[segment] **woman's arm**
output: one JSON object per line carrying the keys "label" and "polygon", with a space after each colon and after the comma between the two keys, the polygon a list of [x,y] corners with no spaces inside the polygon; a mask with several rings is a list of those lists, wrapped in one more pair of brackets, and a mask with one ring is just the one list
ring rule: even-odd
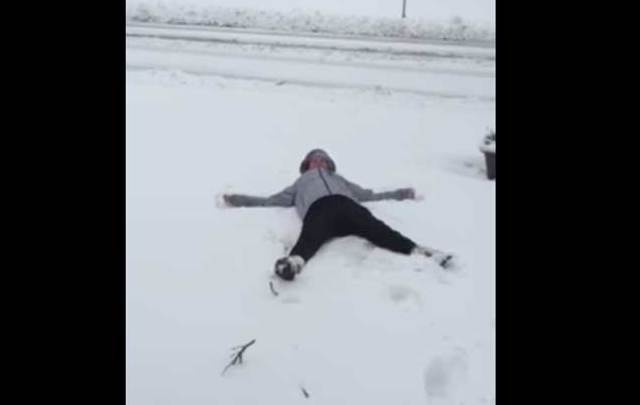
{"label": "woman's arm", "polygon": [[374,201],[390,199],[396,200],[415,199],[415,190],[412,188],[402,188],[390,191],[377,193],[370,189],[363,188],[357,184],[344,179],[346,183],[358,201],[366,202],[367,201]]}
{"label": "woman's arm", "polygon": [[223,198],[226,204],[230,206],[237,207],[272,206],[288,207],[294,205],[295,191],[295,186],[292,185],[277,193],[268,197],[261,197],[238,194],[224,194]]}

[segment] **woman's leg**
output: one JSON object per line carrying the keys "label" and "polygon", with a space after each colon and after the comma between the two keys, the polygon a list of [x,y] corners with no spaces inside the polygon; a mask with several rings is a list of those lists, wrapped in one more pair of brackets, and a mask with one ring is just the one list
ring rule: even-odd
{"label": "woman's leg", "polygon": [[350,224],[350,233],[365,238],[376,246],[390,250],[398,253],[411,254],[417,245],[411,240],[397,231],[393,229],[377,218],[366,208],[354,202],[348,208],[344,213],[345,217],[345,222]]}
{"label": "woman's leg", "polygon": [[453,255],[423,246],[418,245],[414,242],[375,217],[368,209],[356,203],[350,205],[349,209],[345,211],[346,219],[344,222],[351,224],[351,230],[352,234],[365,238],[375,245],[396,252],[406,254],[418,253],[431,258],[445,268],[452,266]]}
{"label": "woman's leg", "polygon": [[286,280],[293,280],[296,274],[300,272],[302,268],[317,252],[324,243],[337,236],[341,236],[340,229],[336,220],[339,216],[341,203],[337,196],[329,196],[321,199],[315,202],[309,209],[303,221],[302,229],[299,237],[295,245],[287,257],[282,258],[277,261],[275,265],[275,273],[282,278]]}
{"label": "woman's leg", "polygon": [[314,255],[324,243],[336,236],[336,231],[331,219],[326,210],[323,216],[323,212],[315,212],[305,217],[300,235],[295,245],[290,252],[289,256],[299,256],[303,258],[306,263]]}

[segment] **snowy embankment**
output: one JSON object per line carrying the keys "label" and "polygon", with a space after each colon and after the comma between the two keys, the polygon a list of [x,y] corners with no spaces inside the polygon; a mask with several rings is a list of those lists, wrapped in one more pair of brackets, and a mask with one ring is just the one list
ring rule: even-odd
{"label": "snowy embankment", "polygon": [[128,0],[127,5],[127,21],[136,22],[201,25],[216,27],[249,28],[285,32],[308,33],[321,33],[337,35],[351,35],[438,40],[484,42],[494,42],[493,1],[461,0],[450,2],[437,1],[413,4],[409,1],[409,16],[417,16],[404,19],[398,18],[401,2],[381,4],[359,1],[349,7],[344,1],[331,3],[287,0],[254,4],[250,1],[218,2],[214,5],[204,1],[174,1]]}

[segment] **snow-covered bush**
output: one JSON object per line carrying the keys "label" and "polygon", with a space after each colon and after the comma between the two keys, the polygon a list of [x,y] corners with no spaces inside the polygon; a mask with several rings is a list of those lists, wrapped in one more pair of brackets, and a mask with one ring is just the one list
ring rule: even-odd
{"label": "snow-covered bush", "polygon": [[212,6],[178,4],[174,3],[140,3],[135,6],[131,4],[127,10],[127,21],[136,22],[180,24],[198,25],[218,27],[249,28],[304,33],[321,33],[339,35],[355,35],[438,40],[466,40],[490,42],[495,41],[495,32],[493,27],[486,24],[477,23],[473,24],[465,21],[459,16],[446,21],[411,18],[401,19],[397,18],[344,15],[338,15],[317,11],[313,12],[298,10],[286,12]]}

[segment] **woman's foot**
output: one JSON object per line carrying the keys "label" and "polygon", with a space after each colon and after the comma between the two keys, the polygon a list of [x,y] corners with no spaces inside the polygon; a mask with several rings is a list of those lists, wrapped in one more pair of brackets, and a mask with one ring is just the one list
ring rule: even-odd
{"label": "woman's foot", "polygon": [[430,248],[422,246],[416,246],[413,251],[413,253],[423,255],[429,257],[445,269],[453,266],[454,255],[449,253],[442,252],[435,249]]}
{"label": "woman's foot", "polygon": [[289,281],[293,281],[296,274],[300,273],[305,263],[304,259],[299,256],[289,256],[278,259],[275,264],[275,274],[284,280]]}

